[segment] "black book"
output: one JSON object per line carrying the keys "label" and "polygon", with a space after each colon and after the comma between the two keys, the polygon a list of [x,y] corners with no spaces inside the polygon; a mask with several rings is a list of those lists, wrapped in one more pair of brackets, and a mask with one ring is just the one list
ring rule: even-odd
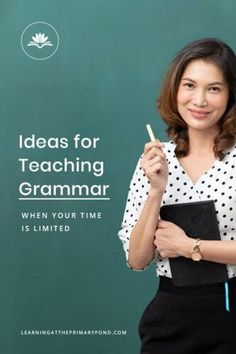
{"label": "black book", "polygon": [[[214,200],[204,201],[162,206],[160,212],[161,219],[172,222],[182,228],[189,237],[198,238],[205,240],[221,240],[215,209]],[[176,258],[169,258],[173,281],[174,286],[184,286],[206,284],[227,281],[228,278],[226,265],[214,262],[202,260],[198,262],[184,257],[178,257]]]}

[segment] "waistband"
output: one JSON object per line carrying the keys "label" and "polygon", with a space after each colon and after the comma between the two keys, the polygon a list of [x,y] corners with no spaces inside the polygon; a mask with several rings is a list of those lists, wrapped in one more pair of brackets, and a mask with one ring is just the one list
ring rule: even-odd
{"label": "waistband", "polygon": [[[170,293],[187,295],[206,295],[225,294],[226,290],[226,283],[224,282],[214,283],[201,285],[185,286],[178,287],[174,286],[171,278],[160,276],[159,279],[160,281],[159,286],[159,290]],[[232,277],[234,278],[229,279],[227,283],[228,283],[228,290],[236,293],[236,277]]]}

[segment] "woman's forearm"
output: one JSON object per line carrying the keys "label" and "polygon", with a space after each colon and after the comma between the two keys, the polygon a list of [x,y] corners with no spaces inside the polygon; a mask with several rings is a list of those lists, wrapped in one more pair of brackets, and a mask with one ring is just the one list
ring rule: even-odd
{"label": "woman's forearm", "polygon": [[130,237],[129,257],[128,262],[130,266],[135,269],[143,269],[154,259],[155,255],[154,236],[158,222],[161,202],[164,193],[150,190],[149,194],[139,218],[132,231]]}
{"label": "woman's forearm", "polygon": [[[229,240],[218,241],[206,240],[201,240],[201,244],[200,248],[203,260],[206,260],[219,263],[228,264],[236,264],[236,241],[234,240],[229,241]],[[189,247],[189,248],[185,250],[185,257],[191,258],[191,252],[194,250]]]}

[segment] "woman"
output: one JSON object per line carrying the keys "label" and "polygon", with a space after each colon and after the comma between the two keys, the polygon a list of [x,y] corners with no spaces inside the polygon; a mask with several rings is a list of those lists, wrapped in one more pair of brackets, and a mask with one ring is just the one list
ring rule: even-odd
{"label": "woman", "polygon": [[[128,264],[133,269],[142,270],[154,260],[160,280],[158,292],[144,312],[139,325],[142,354],[235,354],[236,342],[236,221],[235,215],[236,207],[236,148],[235,144],[236,130],[236,61],[235,54],[229,46],[220,40],[206,38],[190,43],[178,53],[170,65],[158,102],[158,108],[161,116],[167,124],[170,141],[163,144],[157,141],[147,143],[135,171],[131,182],[123,221],[119,236],[123,243]],[[221,240],[200,240],[185,233],[183,229],[171,222],[160,220],[160,209],[163,205],[198,202],[213,199]],[[199,259],[226,265],[228,278],[228,282],[222,281],[205,285],[177,286],[173,285],[170,260],[181,256],[194,262],[195,255]]]}

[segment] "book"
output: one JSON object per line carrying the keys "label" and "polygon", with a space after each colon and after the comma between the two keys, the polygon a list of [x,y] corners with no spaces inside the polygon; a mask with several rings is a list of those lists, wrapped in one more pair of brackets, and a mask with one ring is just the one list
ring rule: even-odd
{"label": "book", "polygon": [[[189,237],[195,238],[199,238],[203,240],[221,240],[216,213],[213,199],[208,201],[204,201],[166,205],[162,206],[160,212],[161,219],[172,222],[182,228]],[[196,262],[188,258],[182,257],[169,258],[170,265],[174,286],[185,286],[205,284],[220,282],[225,282],[228,278],[226,265],[210,261],[203,260]]]}

